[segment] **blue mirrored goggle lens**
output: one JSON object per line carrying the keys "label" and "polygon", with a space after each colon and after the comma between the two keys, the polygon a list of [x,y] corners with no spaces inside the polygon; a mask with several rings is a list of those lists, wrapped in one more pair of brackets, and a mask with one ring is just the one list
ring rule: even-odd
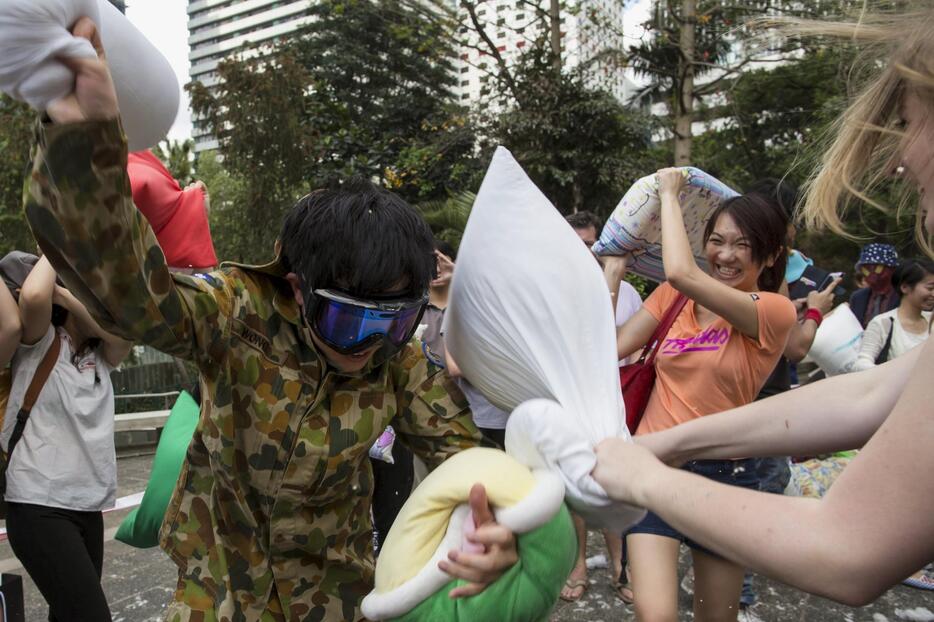
{"label": "blue mirrored goggle lens", "polygon": [[376,335],[385,337],[395,346],[403,345],[413,330],[421,309],[417,307],[395,311],[381,311],[326,299],[319,305],[315,319],[315,326],[319,334],[323,339],[340,348],[350,348]]}

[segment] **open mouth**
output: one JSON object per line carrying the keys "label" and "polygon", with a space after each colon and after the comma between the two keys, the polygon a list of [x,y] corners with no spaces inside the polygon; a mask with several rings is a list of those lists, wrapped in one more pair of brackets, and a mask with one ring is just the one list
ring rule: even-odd
{"label": "open mouth", "polygon": [[723,280],[731,280],[736,279],[740,275],[742,271],[738,269],[734,268],[730,268],[723,266],[714,264],[714,271],[717,276]]}

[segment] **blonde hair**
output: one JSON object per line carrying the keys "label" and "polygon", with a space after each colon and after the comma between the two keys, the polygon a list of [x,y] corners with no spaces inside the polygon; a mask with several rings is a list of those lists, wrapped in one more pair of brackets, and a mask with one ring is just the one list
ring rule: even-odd
{"label": "blonde hair", "polygon": [[[850,41],[859,44],[865,56],[862,64],[875,74],[861,89],[842,116],[833,124],[828,135],[829,143],[820,163],[805,185],[804,219],[809,226],[817,228],[825,226],[838,234],[850,237],[843,220],[854,202],[862,202],[884,211],[889,211],[870,196],[872,192],[884,179],[891,177],[898,164],[899,145],[905,135],[899,128],[899,110],[905,91],[914,90],[934,115],[934,10],[928,1],[886,2],[889,12],[872,12],[867,2],[856,20],[847,22],[769,20],[771,26],[778,26],[787,33],[802,36],[827,36]],[[934,255],[929,237],[925,232],[922,213],[918,210],[915,234],[921,247],[930,255]],[[897,209],[900,213],[908,207],[910,192],[904,192]],[[901,12],[891,12],[892,5],[900,6]]]}

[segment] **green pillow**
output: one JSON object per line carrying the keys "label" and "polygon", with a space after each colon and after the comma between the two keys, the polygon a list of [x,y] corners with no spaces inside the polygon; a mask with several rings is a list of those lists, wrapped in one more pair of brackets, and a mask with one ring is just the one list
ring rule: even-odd
{"label": "green pillow", "polygon": [[158,534],[175,486],[180,475],[186,453],[199,419],[200,407],[190,394],[182,390],[172,409],[161,435],[153,462],[150,477],[140,506],[132,511],[121,523],[115,536],[117,540],[138,548],[150,548],[158,545]]}
{"label": "green pillow", "polygon": [[508,620],[514,622],[532,622],[547,621],[563,586],[575,563],[577,552],[577,541],[572,521],[566,506],[562,504],[555,516],[541,527],[517,537],[518,562],[501,577],[477,596],[455,599],[447,597],[450,590],[467,582],[459,579],[452,581],[404,615],[394,619],[394,622],[410,622],[442,620],[451,621]]}

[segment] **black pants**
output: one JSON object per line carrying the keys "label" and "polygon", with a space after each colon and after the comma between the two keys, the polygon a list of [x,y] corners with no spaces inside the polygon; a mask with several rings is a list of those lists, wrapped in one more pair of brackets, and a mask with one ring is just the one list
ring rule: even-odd
{"label": "black pants", "polygon": [[103,518],[101,512],[83,512],[29,504],[9,503],[7,519],[8,537],[12,548],[50,607],[49,622],[111,621],[111,614],[100,582],[103,562]]}

